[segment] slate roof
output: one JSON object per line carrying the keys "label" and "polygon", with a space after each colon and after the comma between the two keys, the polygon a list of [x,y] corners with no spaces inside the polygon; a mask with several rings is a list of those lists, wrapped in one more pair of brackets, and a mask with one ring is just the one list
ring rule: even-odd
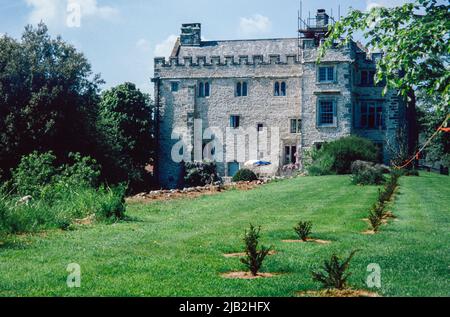
{"label": "slate roof", "polygon": [[271,55],[293,55],[298,54],[298,38],[279,38],[277,39],[266,39],[244,40],[205,41],[202,41],[201,46],[180,46],[178,41],[173,51],[172,56],[177,56],[180,58],[186,57],[207,56],[205,57],[219,56],[223,57],[228,56],[245,56],[262,55],[267,58]]}

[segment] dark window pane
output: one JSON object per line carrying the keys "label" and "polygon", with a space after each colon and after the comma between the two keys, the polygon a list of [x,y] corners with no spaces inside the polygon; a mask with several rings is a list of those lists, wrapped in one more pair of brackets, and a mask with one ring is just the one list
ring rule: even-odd
{"label": "dark window pane", "polygon": [[376,119],[375,108],[373,106],[369,106],[368,121],[368,127],[371,128],[375,128],[375,117]]}
{"label": "dark window pane", "polygon": [[327,71],[325,67],[320,67],[319,70],[319,81],[322,82],[327,81]]}
{"label": "dark window pane", "polygon": [[371,86],[373,86],[375,81],[375,73],[374,71],[370,71],[369,73],[368,71],[368,84]]}
{"label": "dark window pane", "polygon": [[281,96],[286,96],[286,84],[287,83],[283,82],[281,84]]}
{"label": "dark window pane", "polygon": [[368,76],[367,71],[361,71],[361,85],[367,85],[368,81]]}
{"label": "dark window pane", "polygon": [[295,119],[291,119],[291,128],[290,126],[291,133],[297,133],[297,120]]}
{"label": "dark window pane", "polygon": [[198,92],[198,97],[204,97],[204,85],[201,81],[201,83],[199,83]]}
{"label": "dark window pane", "polygon": [[230,127],[234,128],[238,128],[239,126],[240,117],[238,116],[231,116],[230,119]]}
{"label": "dark window pane", "polygon": [[248,91],[247,82],[243,82],[242,87],[242,96],[246,96],[248,95]]}
{"label": "dark window pane", "polygon": [[205,91],[204,95],[205,97],[209,97],[210,95],[210,85],[209,83],[205,83]]}
{"label": "dark window pane", "polygon": [[322,101],[320,102],[319,111],[319,124],[324,125],[329,124],[333,124],[334,122],[334,113],[333,102],[331,101]]}
{"label": "dark window pane", "polygon": [[296,146],[292,146],[291,153],[291,163],[296,163],[297,161],[297,148]]}
{"label": "dark window pane", "polygon": [[319,80],[322,81],[326,81],[327,77],[326,70],[325,68],[320,68],[319,73]]}
{"label": "dark window pane", "polygon": [[361,109],[360,116],[361,114],[360,123],[361,128],[366,128],[367,126],[367,104],[365,103],[361,103]]}
{"label": "dark window pane", "polygon": [[243,95],[242,94],[242,85],[239,81],[239,83],[237,83],[236,91],[236,95],[239,96]]}
{"label": "dark window pane", "polygon": [[328,75],[328,79],[326,80],[330,81],[334,81],[334,67],[328,67],[328,71],[327,69]]}
{"label": "dark window pane", "polygon": [[376,124],[378,128],[382,128],[384,124],[383,119],[383,108],[381,107],[377,107],[377,120]]}
{"label": "dark window pane", "polygon": [[280,86],[279,82],[275,82],[274,89],[274,96],[279,96],[280,94]]}
{"label": "dark window pane", "polygon": [[171,88],[172,92],[177,92],[179,87],[178,88],[178,83],[176,82],[172,82],[171,84]]}

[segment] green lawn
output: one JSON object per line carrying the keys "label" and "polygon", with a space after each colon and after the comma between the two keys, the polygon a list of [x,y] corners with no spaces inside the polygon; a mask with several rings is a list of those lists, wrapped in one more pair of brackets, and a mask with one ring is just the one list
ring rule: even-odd
{"label": "green lawn", "polygon": [[[129,205],[128,212],[133,220],[112,225],[98,225],[69,232],[50,232],[45,235],[21,237],[15,242],[0,247],[0,295],[5,296],[206,296],[292,296],[298,291],[319,289],[319,285],[312,281],[310,271],[335,252],[346,256],[352,249],[361,249],[352,262],[350,284],[355,288],[365,288],[366,270],[369,263],[378,263],[382,269],[382,289],[377,292],[385,296],[449,296],[450,235],[449,231],[450,213],[450,177],[424,173],[419,177],[403,177],[399,194],[392,209],[399,219],[383,227],[381,233],[375,236],[361,235],[368,226],[361,219],[367,216],[367,209],[376,199],[378,187],[361,187],[350,185],[349,177],[304,177],[271,184],[247,192],[235,191],[189,200]],[[285,274],[270,279],[246,280],[232,280],[220,278],[220,273],[244,269],[237,258],[223,258],[224,253],[242,251],[242,235],[250,222],[263,227],[263,244],[274,246],[278,253],[268,259],[263,268],[263,272],[276,272]],[[300,218],[314,222],[314,237],[334,241],[329,245],[284,243],[280,240],[295,238],[293,227]],[[82,272],[82,288],[70,289],[66,286],[67,264],[80,263]]]}

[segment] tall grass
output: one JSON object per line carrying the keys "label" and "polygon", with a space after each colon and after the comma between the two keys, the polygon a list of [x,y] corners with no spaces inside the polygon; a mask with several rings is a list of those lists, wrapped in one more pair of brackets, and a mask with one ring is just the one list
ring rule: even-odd
{"label": "tall grass", "polygon": [[13,234],[30,233],[52,228],[69,229],[76,219],[81,219],[89,217],[97,221],[114,220],[123,218],[125,211],[125,187],[109,188],[102,187],[98,189],[90,187],[67,187],[59,186],[56,188],[50,187],[45,189],[40,199],[32,200],[27,204],[20,204],[18,197],[0,194],[0,234]]}

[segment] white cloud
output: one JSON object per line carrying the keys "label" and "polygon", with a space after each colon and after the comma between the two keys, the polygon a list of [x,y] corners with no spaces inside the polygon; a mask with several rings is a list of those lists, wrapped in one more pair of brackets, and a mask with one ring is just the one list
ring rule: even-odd
{"label": "white cloud", "polygon": [[259,14],[254,14],[253,16],[249,17],[241,17],[240,20],[239,32],[242,34],[247,35],[251,35],[263,33],[270,31],[272,24],[272,23],[269,18]]}
{"label": "white cloud", "polygon": [[118,17],[119,13],[119,11],[115,8],[108,6],[100,6],[97,4],[97,0],[69,0],[69,2],[76,3],[80,5],[81,7],[81,12],[83,16],[92,16],[99,17],[105,19],[114,19]]}
{"label": "white cloud", "polygon": [[41,21],[53,25],[55,24],[60,25],[66,21],[69,5],[78,5],[81,13],[80,19],[91,17],[92,18],[98,18],[111,20],[116,19],[119,15],[119,11],[115,8],[108,6],[99,6],[96,0],[25,0],[27,5],[32,8],[28,18],[28,23],[35,24]]}
{"label": "white cloud", "polygon": [[149,52],[151,49],[151,47],[149,41],[143,38],[140,38],[136,43],[136,47],[140,50],[145,52]]}
{"label": "white cloud", "polygon": [[383,5],[379,3],[371,1],[367,1],[366,4],[367,2],[366,10],[369,11],[373,9],[374,8],[379,7],[383,7]]}
{"label": "white cloud", "polygon": [[172,34],[162,42],[156,45],[154,51],[154,56],[159,57],[164,57],[168,58],[171,54],[175,44],[178,38],[177,36]]}
{"label": "white cloud", "polygon": [[411,0],[366,0],[366,10],[369,11],[374,8],[379,7],[386,7],[390,8],[391,7],[400,6],[406,3],[411,2],[413,1]]}
{"label": "white cloud", "polygon": [[58,18],[58,17],[63,10],[64,9],[62,1],[58,0],[26,0],[26,4],[30,7],[32,7],[32,11],[29,15],[28,21],[33,24],[40,23],[38,22],[43,21],[46,23],[54,23]]}

